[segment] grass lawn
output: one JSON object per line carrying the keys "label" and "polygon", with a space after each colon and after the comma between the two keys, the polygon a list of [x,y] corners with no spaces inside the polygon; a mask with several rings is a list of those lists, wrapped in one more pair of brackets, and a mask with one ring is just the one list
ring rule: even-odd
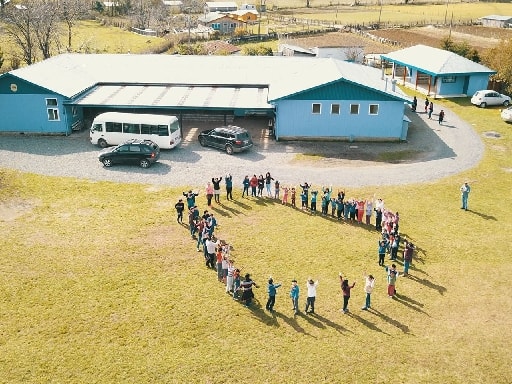
{"label": "grass lawn", "polygon": [[[213,208],[219,221],[218,236],[233,244],[232,256],[244,273],[249,271],[260,286],[253,309],[247,309],[231,299],[204,263],[185,227],[176,224],[172,207],[186,186],[168,188],[48,177],[2,170],[0,174],[0,229],[2,233],[0,260],[0,382],[122,383],[231,383],[246,379],[254,383],[356,382],[361,383],[511,383],[512,300],[506,291],[512,270],[510,259],[512,164],[511,126],[500,121],[497,109],[480,109],[463,102],[438,101],[471,122],[479,133],[492,130],[503,135],[500,139],[483,139],[487,149],[483,160],[476,168],[459,175],[424,184],[390,187],[368,187],[347,191],[348,197],[382,196],[387,206],[401,213],[401,233],[415,243],[419,249],[409,278],[398,278],[398,300],[386,297],[385,273],[377,264],[377,233],[367,227],[340,223],[283,206],[269,199],[242,199],[238,189],[234,200]],[[292,278],[299,279],[302,306],[305,300],[305,281],[309,276],[320,280],[315,316],[293,315],[287,293]],[[356,283],[349,306],[351,315],[340,314],[339,270]],[[365,270],[378,278],[371,313],[359,310],[364,301],[362,275]],[[278,290],[275,316],[263,310],[266,298],[265,282],[270,274],[284,286]],[[459,210],[459,185],[465,180],[471,180],[470,212]],[[205,196],[199,196],[199,207],[205,207]]]}

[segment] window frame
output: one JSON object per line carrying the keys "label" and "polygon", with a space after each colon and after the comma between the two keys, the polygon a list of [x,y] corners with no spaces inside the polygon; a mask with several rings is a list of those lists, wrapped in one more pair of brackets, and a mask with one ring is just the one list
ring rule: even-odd
{"label": "window frame", "polygon": [[[350,114],[353,115],[359,115],[360,113],[360,104],[350,104]],[[355,112],[353,111],[353,107],[357,107],[357,112]]]}
{"label": "window frame", "polygon": [[[370,115],[374,116],[379,114],[379,110],[380,108],[379,104],[369,104],[368,113]],[[376,112],[372,113],[372,107],[376,107],[377,108]]]}
{"label": "window frame", "polygon": [[[322,104],[320,103],[312,103],[311,108],[311,113],[315,115],[320,115],[321,113],[321,108]],[[319,107],[318,108],[318,110],[319,111],[315,112],[315,106]]]}
{"label": "window frame", "polygon": [[[338,103],[332,103],[331,106],[331,112],[330,110],[331,115],[340,115],[341,113],[341,105]],[[335,112],[333,107],[337,107],[337,112]]]}

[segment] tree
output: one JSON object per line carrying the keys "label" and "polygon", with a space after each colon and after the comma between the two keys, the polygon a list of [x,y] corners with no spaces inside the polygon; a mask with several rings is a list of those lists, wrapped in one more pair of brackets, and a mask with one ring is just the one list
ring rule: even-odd
{"label": "tree", "polygon": [[49,0],[42,2],[34,2],[32,6],[35,8],[34,30],[38,46],[44,59],[51,57],[52,47],[55,44],[59,45],[59,16],[57,11],[58,7],[58,3],[57,0]]}
{"label": "tree", "polygon": [[0,70],[3,65],[4,61],[4,54],[1,48],[0,46]]}
{"label": "tree", "polygon": [[35,42],[34,21],[35,17],[33,8],[25,6],[20,6],[19,8],[11,7],[6,10],[5,15],[5,19],[6,23],[5,28],[6,33],[21,50],[23,61],[30,66],[35,60]]}
{"label": "tree", "polygon": [[67,48],[69,52],[71,50],[72,36],[72,29],[77,21],[81,16],[85,15],[88,9],[87,6],[87,2],[80,0],[60,0],[59,5],[59,11],[60,17],[66,24],[68,31],[68,44]]}
{"label": "tree", "polygon": [[273,53],[272,48],[261,44],[260,45],[254,46],[246,46],[242,49],[242,53],[243,55],[256,56],[273,56]]}
{"label": "tree", "polygon": [[443,49],[455,53],[459,55],[475,62],[480,62],[480,58],[479,54],[477,50],[473,48],[465,41],[458,43],[453,41],[450,37],[445,37],[441,42],[441,49]]}
{"label": "tree", "polygon": [[506,85],[505,89],[510,94],[512,94],[512,39],[503,40],[495,47],[488,50],[483,54],[482,61],[485,65],[498,72],[492,76],[493,80],[504,82]]}
{"label": "tree", "polygon": [[149,27],[151,19],[152,11],[153,6],[149,0],[141,0],[133,9],[133,14],[132,12],[135,27],[141,29],[145,29]]}

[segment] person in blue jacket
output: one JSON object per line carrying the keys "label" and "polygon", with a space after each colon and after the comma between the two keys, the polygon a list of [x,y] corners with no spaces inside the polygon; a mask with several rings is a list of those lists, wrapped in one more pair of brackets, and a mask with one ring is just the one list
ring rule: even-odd
{"label": "person in blue jacket", "polygon": [[266,305],[266,309],[271,312],[273,312],[273,308],[275,303],[275,297],[277,292],[277,288],[278,288],[283,284],[274,284],[272,277],[270,277],[268,281],[267,291],[268,293],[268,299]]}
{"label": "person in blue jacket", "polygon": [[292,280],[292,285],[290,291],[290,297],[292,301],[294,313],[297,314],[299,311],[298,303],[299,299],[299,292],[300,290],[296,279]]}

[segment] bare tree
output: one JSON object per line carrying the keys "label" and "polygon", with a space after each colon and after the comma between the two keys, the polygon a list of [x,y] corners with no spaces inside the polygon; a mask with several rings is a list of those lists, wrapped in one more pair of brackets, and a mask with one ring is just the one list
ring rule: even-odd
{"label": "bare tree", "polygon": [[29,65],[35,61],[35,30],[34,22],[35,16],[33,7],[21,6],[19,7],[10,7],[5,10],[5,32],[19,48],[20,48],[23,60]]}
{"label": "bare tree", "polygon": [[52,46],[59,43],[59,16],[57,11],[58,7],[58,3],[57,0],[47,0],[43,2],[33,2],[32,6],[35,10],[34,29],[38,46],[42,54],[44,59],[51,57],[52,50]]}
{"label": "bare tree", "polygon": [[76,22],[81,17],[85,15],[88,9],[87,2],[80,0],[59,0],[59,11],[60,17],[66,24],[68,32],[68,44],[67,48],[70,52],[72,43],[72,30]]}
{"label": "bare tree", "polygon": [[150,0],[139,0],[133,9],[132,17],[133,17],[135,27],[141,29],[145,29],[149,27],[152,15],[152,5]]}

